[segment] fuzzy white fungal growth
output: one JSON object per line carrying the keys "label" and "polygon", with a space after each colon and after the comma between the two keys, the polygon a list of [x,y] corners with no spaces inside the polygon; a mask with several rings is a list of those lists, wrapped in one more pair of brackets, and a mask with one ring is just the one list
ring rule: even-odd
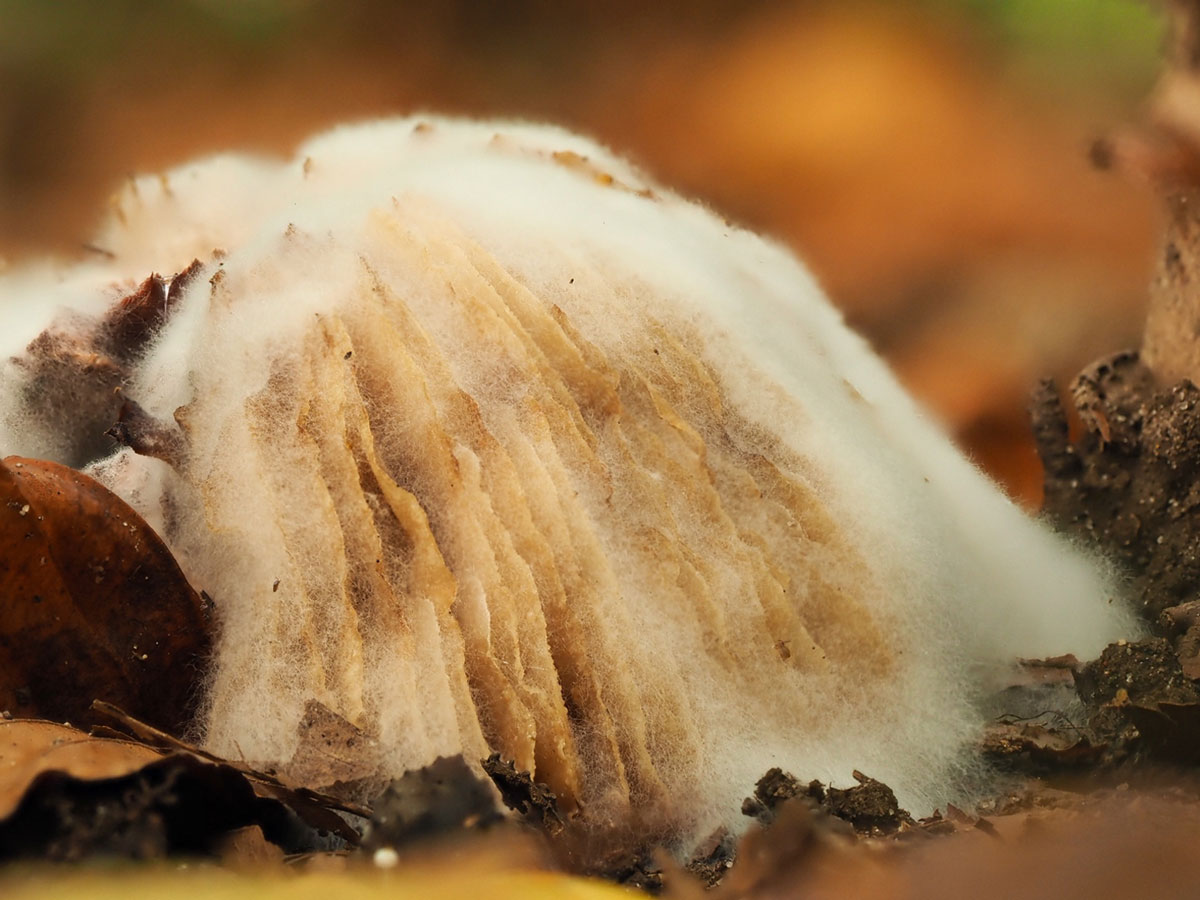
{"label": "fuzzy white fungal growth", "polygon": [[[1099,568],[1024,516],[928,423],[883,364],[844,324],[807,272],[787,251],[655,186],[593,143],[552,128],[404,119],[338,130],[311,141],[286,165],[221,156],[129,185],[97,242],[115,256],[62,273],[19,271],[0,281],[1,350],[16,356],[53,316],[93,314],[152,272],[175,272],[202,260],[155,340],[134,356],[124,392],[162,423],[179,422],[187,451],[173,465],[123,450],[93,469],[160,528],[195,585],[214,597],[222,625],[203,727],[212,750],[256,760],[289,760],[306,701],[315,698],[377,736],[375,769],[391,775],[458,751],[474,761],[495,749],[550,785],[589,822],[684,833],[739,821],[738,804],[770,765],[842,784],[855,767],[894,786],[903,804],[925,811],[973,784],[966,746],[981,725],[976,702],[988,672],[1018,656],[1090,654],[1135,629]],[[64,456],[62,399],[18,365],[4,374],[0,451]]]}

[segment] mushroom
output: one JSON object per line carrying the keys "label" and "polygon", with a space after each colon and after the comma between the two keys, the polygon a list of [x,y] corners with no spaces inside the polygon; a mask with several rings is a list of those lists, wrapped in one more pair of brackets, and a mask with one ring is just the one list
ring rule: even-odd
{"label": "mushroom", "polygon": [[[552,127],[422,118],[354,125],[311,139],[289,163],[218,156],[127,185],[95,243],[112,255],[64,270],[13,269],[0,282],[0,329],[15,344],[0,398],[0,450],[82,463],[158,528],[193,584],[212,598],[220,627],[200,725],[210,750],[287,767],[307,704],[316,701],[370,735],[359,762],[383,778],[458,752],[473,762],[497,752],[551,787],[581,828],[680,838],[740,822],[739,802],[770,766],[840,782],[857,768],[889,783],[910,810],[969,798],[984,777],[967,748],[983,721],[977,704],[989,673],[1018,656],[1089,655],[1136,629],[1106,570],[1024,515],[927,418],[789,252],[662,188],[596,144]],[[97,450],[91,377],[128,400],[116,444]],[[128,298],[141,291],[149,312],[130,327]],[[134,337],[114,346],[115,308]],[[63,362],[65,356],[107,361],[93,371]]]}

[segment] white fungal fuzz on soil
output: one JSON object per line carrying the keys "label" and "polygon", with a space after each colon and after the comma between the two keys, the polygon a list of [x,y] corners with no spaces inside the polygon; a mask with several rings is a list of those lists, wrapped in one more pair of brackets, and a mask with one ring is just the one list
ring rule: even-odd
{"label": "white fungal fuzz on soil", "polygon": [[[123,450],[92,469],[160,529],[195,586],[213,597],[221,628],[203,726],[211,750],[252,760],[289,761],[306,701],[316,699],[378,737],[376,771],[394,775],[457,751],[473,762],[496,750],[545,782],[592,823],[685,834],[740,822],[739,803],[769,766],[842,785],[855,768],[888,783],[915,813],[970,793],[974,777],[965,748],[982,724],[975,705],[988,674],[1018,656],[1090,655],[1135,628],[1099,568],[1022,514],[930,424],[789,252],[663,190],[591,142],[551,128],[427,119],[341,128],[307,143],[288,164],[218,156],[126,186],[96,242],[114,257],[63,271],[20,269],[0,279],[0,351],[15,356],[52,319],[100,310],[148,276],[202,263],[159,335],[137,359],[123,392],[164,424],[179,421],[188,449],[175,466]],[[56,456],[62,443],[21,366],[9,365],[2,379],[0,452]]]}

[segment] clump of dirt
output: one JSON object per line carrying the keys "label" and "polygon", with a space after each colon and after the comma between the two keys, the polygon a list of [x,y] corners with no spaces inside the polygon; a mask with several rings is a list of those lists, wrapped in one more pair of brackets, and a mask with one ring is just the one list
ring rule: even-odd
{"label": "clump of dirt", "polygon": [[855,771],[851,774],[859,782],[857,786],[847,789],[827,788],[825,796],[824,807],[830,814],[851,824],[856,832],[873,835],[885,835],[895,833],[905,823],[913,823],[912,818],[906,810],[900,808],[893,790],[884,783]]}
{"label": "clump of dirt", "polygon": [[1121,641],[1108,647],[1096,661],[1072,668],[1077,689],[1088,716],[1085,740],[1104,747],[1101,761],[1108,765],[1143,759],[1200,764],[1200,628],[1200,527],[1200,390],[1187,379],[1162,389],[1136,352],[1122,352],[1095,363],[1078,376],[1070,394],[1082,428],[1074,440],[1055,384],[1047,379],[1035,391],[1031,411],[1035,440],[1045,469],[1044,512],[1053,524],[1112,558],[1128,576],[1130,593],[1156,636],[1141,641]]}
{"label": "clump of dirt", "polygon": [[591,874],[630,889],[635,889],[653,896],[661,894],[666,886],[662,867],[656,862],[652,853],[649,852],[626,858],[624,862],[600,868]]}
{"label": "clump of dirt", "polygon": [[721,828],[715,832],[695,850],[685,867],[688,872],[706,887],[711,887],[721,882],[736,860],[738,841],[727,829]]}
{"label": "clump of dirt", "polygon": [[1097,659],[1082,666],[1076,673],[1076,683],[1081,699],[1091,707],[1114,703],[1163,703],[1190,704],[1200,703],[1200,693],[1193,682],[1184,675],[1180,661],[1165,638],[1151,638],[1135,642],[1119,641],[1108,646]]}
{"label": "clump of dirt", "polygon": [[902,826],[916,824],[909,813],[900,807],[892,788],[855,770],[852,774],[858,785],[845,789],[827,787],[815,779],[804,785],[793,776],[773,767],[756,784],[754,795],[743,802],[742,813],[755,818],[762,824],[769,825],[774,821],[781,806],[794,798],[803,798],[813,809],[850,825],[854,832],[875,837],[895,834]]}
{"label": "clump of dirt", "polygon": [[1189,380],[1158,390],[1150,372],[1132,351],[1120,353],[1094,364],[1077,377],[1071,395],[1083,429],[1077,440],[1070,439],[1068,419],[1053,381],[1046,380],[1036,389],[1031,409],[1035,439],[1044,468],[1044,514],[1063,531],[1097,547],[1124,568],[1130,578],[1131,593],[1147,618],[1153,621],[1167,609],[1192,600],[1200,593],[1200,530],[1194,525],[1200,509],[1200,392]]}
{"label": "clump of dirt", "polygon": [[767,825],[774,821],[779,806],[784,802],[798,796],[804,796],[813,801],[812,805],[818,808],[824,797],[824,789],[820,782],[815,780],[804,786],[793,776],[777,768],[772,768],[765,773],[756,784],[753,796],[745,799],[742,805],[742,814],[755,818],[763,825]]}

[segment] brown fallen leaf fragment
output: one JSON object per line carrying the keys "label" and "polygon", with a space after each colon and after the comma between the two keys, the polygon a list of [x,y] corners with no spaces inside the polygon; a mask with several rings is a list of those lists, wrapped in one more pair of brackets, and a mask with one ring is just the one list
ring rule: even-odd
{"label": "brown fallen leaf fragment", "polygon": [[136,290],[113,305],[99,325],[96,341],[120,360],[128,361],[140,354],[169,317],[184,291],[204,269],[203,264],[198,259],[167,281],[157,274],[150,274]]}
{"label": "brown fallen leaf fragment", "polygon": [[131,399],[125,399],[118,412],[116,422],[104,434],[122,445],[128,447],[140,455],[159,459],[178,469],[182,465],[186,446],[182,432],[176,424],[163,422],[149,415],[141,406]]}
{"label": "brown fallen leaf fragment", "polygon": [[32,340],[23,354],[12,359],[23,379],[21,394],[25,407],[36,411],[43,445],[52,449],[51,455],[72,465],[82,466],[111,452],[115,446],[104,431],[115,421],[121,401],[116,391],[129,375],[126,365],[97,345],[95,320],[74,316],[57,322]]}
{"label": "brown fallen leaf fragment", "polygon": [[258,793],[250,780],[234,767],[185,752],[163,752],[133,741],[93,737],[73,728],[35,720],[0,720],[0,861],[21,858],[61,861],[100,855],[142,859],[178,854],[215,856],[228,852],[231,839],[254,828],[280,849],[295,853],[338,846],[336,840],[318,829],[307,826],[285,802]]}
{"label": "brown fallen leaf fragment", "polygon": [[139,720],[113,705],[97,701],[92,705],[95,712],[124,728],[140,742],[164,752],[176,751],[189,754],[209,762],[233,768],[248,779],[258,796],[278,800],[292,810],[308,826],[319,831],[333,834],[350,845],[357,846],[361,834],[336,811],[343,812],[364,821],[372,816],[371,810],[334,796],[292,784],[272,774],[257,770],[243,762],[227,760],[212,754]]}
{"label": "brown fallen leaf fragment", "polygon": [[180,854],[213,854],[217,838],[254,820],[256,800],[247,783],[233,772],[182,756],[161,759],[121,778],[96,781],[81,780],[56,770],[45,773],[30,785],[15,813],[0,825],[0,842],[6,858],[29,858],[54,861],[78,860],[97,855],[144,859]]}
{"label": "brown fallen leaf fragment", "polygon": [[0,821],[7,820],[20,803],[30,784],[40,775],[49,771],[61,771],[83,780],[120,778],[162,757],[161,753],[143,745],[126,740],[96,739],[72,727],[39,720],[15,720],[0,720]]}
{"label": "brown fallen leaf fragment", "polygon": [[133,363],[141,356],[180,302],[183,292],[205,268],[198,260],[168,281],[153,273],[136,290],[116,302],[101,317],[75,313],[56,319],[27,346],[23,354],[13,358],[22,381],[20,389],[27,410],[36,411],[34,427],[41,430],[41,445],[53,449],[45,454],[79,468],[112,452],[116,447],[107,431],[119,418],[124,397],[119,389],[129,380]]}
{"label": "brown fallen leaf fragment", "polygon": [[0,464],[0,631],[0,709],[24,717],[41,717],[78,722],[85,720],[93,699],[103,698],[168,731],[180,732],[190,723],[211,645],[210,625],[199,596],[191,587],[165,544],[132,508],[88,476],[54,463],[10,456]]}
{"label": "brown fallen leaf fragment", "polygon": [[[378,740],[315,699],[306,704],[304,715],[298,727],[299,744],[291,760],[280,768],[290,783],[303,785],[340,796],[360,793],[363,786],[373,783],[373,777],[379,769]],[[385,785],[381,784],[373,793],[377,792]]]}
{"label": "brown fallen leaf fragment", "polygon": [[124,359],[136,354],[145,344],[165,319],[167,310],[167,283],[157,274],[150,274],[135,291],[114,304],[105,318],[97,336],[97,343],[107,344],[107,348],[116,357]]}

